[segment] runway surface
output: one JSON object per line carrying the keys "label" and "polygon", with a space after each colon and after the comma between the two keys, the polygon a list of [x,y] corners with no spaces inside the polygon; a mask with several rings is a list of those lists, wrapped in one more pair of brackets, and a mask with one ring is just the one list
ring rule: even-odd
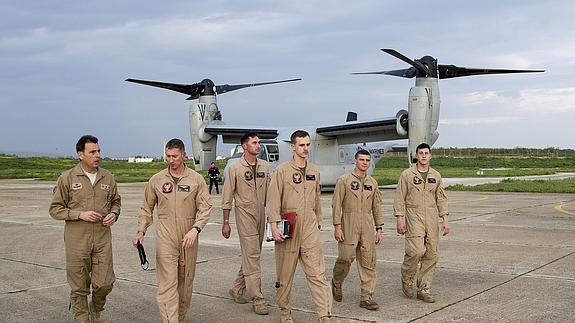
{"label": "runway surface", "polygon": [[[377,248],[378,283],[374,298],[380,305],[380,311],[372,312],[359,307],[360,296],[359,281],[355,264],[344,284],[343,303],[334,302],[333,314],[344,322],[445,322],[449,321],[486,322],[568,322],[575,317],[575,199],[575,194],[483,193],[448,191],[452,233],[441,239],[439,250],[440,258],[431,290],[439,300],[432,305],[403,297],[400,282],[400,268],[403,257],[404,238],[396,234],[391,209],[394,189],[383,189],[385,220],[383,245]],[[54,220],[47,214],[54,183],[29,180],[0,180],[0,322],[72,322],[72,314],[68,311],[69,289],[66,279],[63,234],[64,222]],[[263,291],[270,304],[270,316],[258,316],[253,313],[250,304],[240,305],[233,303],[227,292],[241,263],[239,244],[234,225],[231,239],[227,240],[221,236],[222,211],[220,195],[212,195],[214,207],[209,225],[202,231],[192,306],[187,317],[188,322],[279,322],[280,312],[275,303],[275,266],[272,243],[265,243],[262,255]],[[142,202],[144,183],[119,184],[123,207],[120,221],[113,226],[114,263],[117,280],[103,315],[106,322],[159,322],[155,298],[156,286],[155,267],[155,225],[144,240],[151,270],[143,271],[140,267],[137,252],[129,243],[136,229],[138,211]],[[314,308],[303,272],[298,268],[293,289],[294,317],[295,322],[316,322]],[[321,235],[326,263],[326,273],[329,280],[337,254],[331,222],[331,194],[323,194],[322,199],[324,219]]]}

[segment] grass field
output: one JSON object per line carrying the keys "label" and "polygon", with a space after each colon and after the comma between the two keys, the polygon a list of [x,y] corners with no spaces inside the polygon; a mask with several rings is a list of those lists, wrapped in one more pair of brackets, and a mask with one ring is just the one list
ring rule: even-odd
{"label": "grass field", "polygon": [[505,179],[501,182],[496,184],[485,184],[473,186],[455,185],[447,187],[448,190],[471,191],[483,191],[506,192],[525,192],[548,193],[575,193],[575,178],[568,178],[570,179],[554,180],[531,180],[533,181],[519,180]]}
{"label": "grass field", "polygon": [[[476,158],[439,157],[435,156],[432,161],[432,166],[441,172],[442,176],[454,178],[463,177],[476,177],[478,171],[482,169],[484,177],[502,177],[553,174],[559,172],[575,172],[575,157],[547,158],[475,157]],[[28,157],[0,156],[0,179],[10,179],[33,178],[44,180],[56,180],[61,172],[72,167],[77,164],[77,160],[39,157]],[[553,192],[574,193],[572,179],[562,181],[506,181],[500,184],[493,184],[470,187],[466,187],[459,185],[450,187],[450,189],[457,190],[521,191],[530,192]],[[118,182],[141,182],[146,181],[155,173],[166,167],[163,162],[141,163],[129,163],[125,161],[101,160],[101,166],[111,171],[114,175]],[[373,174],[380,185],[396,184],[400,173],[407,167],[406,157],[387,156],[379,161]],[[222,172],[226,161],[217,161],[218,166]],[[202,176],[207,177],[206,171],[201,171]]]}

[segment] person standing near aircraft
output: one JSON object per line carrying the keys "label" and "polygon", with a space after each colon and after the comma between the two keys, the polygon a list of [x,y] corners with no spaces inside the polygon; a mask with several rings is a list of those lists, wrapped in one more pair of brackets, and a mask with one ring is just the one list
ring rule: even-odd
{"label": "person standing near aircraft", "polygon": [[[332,302],[330,286],[326,279],[324,258],[319,237],[322,215],[320,196],[320,174],[318,168],[307,161],[310,150],[310,137],[308,133],[302,130],[297,130],[291,135],[292,159],[279,165],[273,174],[268,193],[267,211],[271,225],[273,237],[275,241],[275,253],[277,280],[276,285],[276,299],[281,311],[281,323],[293,323],[292,315],[291,290],[298,259],[301,264],[307,280],[320,322],[330,322]],[[292,237],[287,239],[278,228],[277,223],[281,220],[283,215],[292,212],[296,213],[295,229]]]}
{"label": "person standing near aircraft", "polygon": [[225,177],[222,200],[223,219],[222,234],[227,240],[231,233],[229,222],[230,211],[234,202],[236,223],[242,255],[242,262],[237,276],[229,293],[236,303],[242,304],[248,302],[243,298],[244,292],[252,299],[254,313],[261,315],[268,315],[268,310],[265,299],[261,290],[261,268],[260,259],[263,239],[265,232],[265,207],[267,191],[270,179],[269,174],[269,167],[267,161],[256,158],[260,151],[260,141],[257,133],[248,133],[241,137],[240,142],[244,152],[242,158],[235,161],[229,168]]}
{"label": "person standing near aircraft", "polygon": [[338,241],[338,257],[333,269],[332,290],[335,301],[342,302],[342,284],[349,272],[352,263],[357,256],[358,269],[361,285],[361,296],[360,307],[370,310],[378,310],[379,306],[372,298],[375,289],[376,279],[376,245],[382,241],[383,216],[382,211],[382,197],[376,180],[367,174],[371,161],[371,154],[367,151],[362,149],[355,153],[355,169],[350,173],[341,176],[337,181],[332,201],[332,208],[335,240]]}
{"label": "person standing near aircraft", "polygon": [[157,282],[158,286],[157,299],[160,316],[163,322],[184,322],[188,310],[190,306],[199,240],[198,236],[208,221],[212,205],[205,180],[201,175],[187,167],[184,162],[187,156],[185,150],[184,144],[180,139],[174,138],[167,142],[165,149],[168,167],[151,177],[146,186],[144,194],[144,202],[139,216],[137,233],[132,240],[134,246],[143,242],[146,231],[153,221],[152,214],[157,204],[158,225],[157,223],[156,244]]}
{"label": "person standing near aircraft", "polygon": [[421,263],[417,280],[417,298],[429,303],[435,302],[435,297],[431,295],[430,290],[433,273],[437,264],[438,256],[439,230],[438,217],[443,218],[442,232],[444,236],[449,233],[447,196],[444,190],[440,173],[430,167],[431,149],[427,143],[421,143],[416,148],[417,163],[402,172],[396,190],[394,202],[394,214],[396,218],[396,228],[398,233],[406,236],[404,261],[401,268],[402,278],[402,289],[405,296],[409,298],[413,297],[413,282],[419,262]]}
{"label": "person standing near aircraft", "polygon": [[[76,149],[80,163],[73,168],[62,173],[58,179],[50,206],[49,213],[53,219],[65,221],[64,234],[66,253],[66,266],[67,280],[71,289],[70,302],[76,322],[102,322],[101,313],[104,309],[107,295],[112,291],[114,280],[111,227],[118,220],[121,206],[121,200],[114,177],[109,171],[99,167],[100,157],[100,149],[96,136],[84,135],[77,141]],[[92,310],[90,314],[87,297],[90,293],[92,289]]]}
{"label": "person standing near aircraft", "polygon": [[212,190],[212,188],[215,184],[216,194],[219,194],[218,180],[219,180],[220,173],[218,168],[215,164],[215,162],[211,162],[209,169],[208,167],[209,187],[209,194],[211,194]]}

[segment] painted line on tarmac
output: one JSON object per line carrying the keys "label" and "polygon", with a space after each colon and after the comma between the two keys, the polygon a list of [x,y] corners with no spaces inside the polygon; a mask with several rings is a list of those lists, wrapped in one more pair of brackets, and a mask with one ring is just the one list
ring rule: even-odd
{"label": "painted line on tarmac", "polygon": [[62,229],[65,228],[61,225],[49,224],[42,224],[27,222],[10,220],[2,219],[1,221],[0,219],[0,223],[6,223],[24,225],[38,226],[45,227],[50,227]]}
{"label": "painted line on tarmac", "polygon": [[525,276],[527,277],[540,278],[552,280],[560,280],[575,281],[575,277],[569,277],[552,275],[534,274],[529,274]]}
{"label": "painted line on tarmac", "polygon": [[15,290],[4,292],[0,293],[0,295],[14,294],[19,293],[48,289],[55,288],[53,287],[69,286],[69,284],[67,283],[63,283],[59,284],[51,285],[36,287],[26,288]]}
{"label": "painted line on tarmac", "polygon": [[458,200],[450,202],[448,198],[448,203],[449,205],[466,203],[473,202],[484,201],[489,199],[489,196],[487,195],[479,195],[479,197],[478,198],[470,199]]}
{"label": "painted line on tarmac", "polygon": [[574,204],[575,204],[575,200],[571,200],[573,201],[561,202],[557,203],[554,207],[554,209],[558,212],[573,216],[575,216],[575,212],[568,211],[563,209],[563,206]]}
{"label": "painted line on tarmac", "polygon": [[551,264],[575,254],[575,251],[574,251],[567,254],[557,258],[537,267],[530,270],[521,274],[515,276],[507,280],[497,284],[484,290],[463,298],[459,300],[446,305],[439,308],[430,312],[417,317],[410,320],[407,322],[412,322],[423,319],[430,315],[438,312],[457,304],[461,303],[474,297],[482,294],[492,290],[506,284],[511,282],[519,278],[526,277],[536,271]]}
{"label": "painted line on tarmac", "polygon": [[550,205],[553,203],[543,203],[539,204],[529,205],[508,209],[497,210],[495,211],[489,212],[472,215],[465,217],[454,219],[449,220],[450,222],[451,223],[469,219],[479,217],[501,213],[504,213],[514,211],[519,211],[519,210],[532,208],[539,207],[545,207]]}

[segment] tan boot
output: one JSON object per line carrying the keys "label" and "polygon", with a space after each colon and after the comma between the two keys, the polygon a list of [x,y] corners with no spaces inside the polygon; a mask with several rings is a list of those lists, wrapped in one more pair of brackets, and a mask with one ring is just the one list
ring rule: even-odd
{"label": "tan boot", "polygon": [[283,323],[294,323],[293,318],[292,320],[291,314],[282,314],[281,317],[280,322]]}
{"label": "tan boot", "polygon": [[318,322],[321,323],[340,323],[342,322],[338,319],[334,319],[328,316],[324,316],[320,318],[319,318]]}
{"label": "tan boot", "polygon": [[102,323],[106,322],[101,318],[101,313],[99,312],[93,312],[92,315],[93,319],[92,322],[95,323]]}
{"label": "tan boot", "polygon": [[402,281],[402,290],[404,294],[407,298],[412,298],[413,296],[413,291],[412,282],[410,281]]}
{"label": "tan boot", "polygon": [[245,304],[249,302],[244,298],[242,294],[238,293],[237,293],[232,289],[230,289],[229,292],[229,294],[233,299],[236,303],[241,304]]}
{"label": "tan boot", "polygon": [[360,307],[370,310],[374,311],[379,309],[379,305],[374,301],[371,299],[367,299],[369,300],[362,300],[360,303]]}
{"label": "tan boot", "polygon": [[417,296],[418,299],[422,300],[427,303],[433,303],[436,301],[434,297],[428,292],[430,291],[418,291]]}
{"label": "tan boot", "polygon": [[268,315],[269,313],[267,305],[264,299],[255,299],[254,302],[253,307],[254,313],[258,314],[259,315]]}
{"label": "tan boot", "polygon": [[342,291],[341,284],[338,286],[336,285],[334,280],[332,279],[331,283],[332,285],[332,294],[335,301],[340,302],[342,301]]}

